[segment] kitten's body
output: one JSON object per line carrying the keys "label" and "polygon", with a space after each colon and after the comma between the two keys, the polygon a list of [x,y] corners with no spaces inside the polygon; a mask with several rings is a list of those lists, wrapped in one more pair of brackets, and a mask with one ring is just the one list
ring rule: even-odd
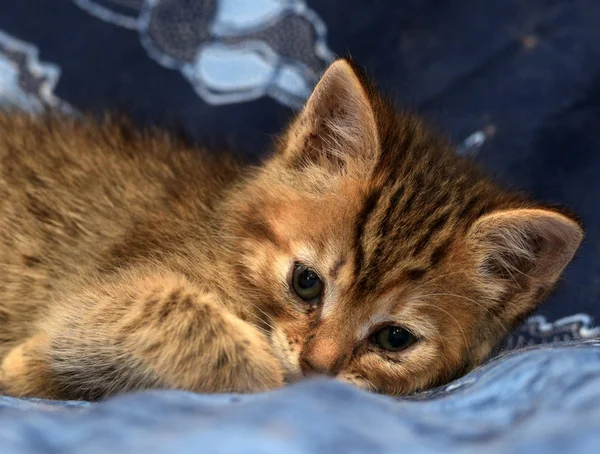
{"label": "kitten's body", "polygon": [[[106,387],[120,391],[122,387],[171,386],[212,391],[226,389],[253,390],[281,384],[281,373],[278,366],[267,356],[265,370],[270,376],[259,375],[258,384],[240,374],[240,384],[227,384],[235,376],[218,379],[210,363],[188,372],[183,365],[169,377],[155,377],[120,386],[110,382],[117,380],[98,371],[109,358],[87,363],[89,352],[81,352],[70,342],[82,335],[94,339],[93,329],[114,344],[125,334],[150,323],[149,310],[158,317],[160,325],[148,335],[149,355],[157,342],[172,354],[178,354],[190,344],[197,349],[205,349],[213,340],[200,342],[191,335],[170,347],[169,342],[182,319],[194,318],[184,312],[169,314],[175,294],[185,305],[190,296],[202,296],[211,307],[218,297],[218,309],[261,323],[249,308],[239,304],[235,285],[229,282],[233,273],[225,256],[230,256],[222,219],[229,207],[225,198],[240,181],[240,170],[247,178],[253,170],[234,165],[227,155],[212,157],[159,131],[139,133],[125,119],[113,118],[103,122],[54,116],[39,118],[9,112],[0,116],[0,195],[0,231],[2,235],[0,246],[0,317],[0,355],[5,356],[9,350],[30,338],[55,329],[75,355],[83,354],[81,369],[65,371],[64,381],[57,370],[53,371],[55,384],[50,387],[43,373],[32,369],[30,387],[39,379],[44,383],[25,394],[57,396],[61,395],[95,397],[100,391],[86,389],[86,383],[97,379],[105,382]],[[69,318],[85,318],[82,288],[110,291],[114,280],[119,280],[130,272],[132,278],[116,288],[105,306],[100,305],[89,324],[75,320],[76,332],[64,322]],[[128,317],[136,309],[129,306],[137,295],[127,295],[127,290],[137,289],[148,311]],[[17,382],[6,378],[4,385],[9,392],[23,393],[21,389],[12,391]],[[201,383],[178,383],[176,374],[186,372],[187,379]],[[196,351],[190,351],[186,363],[202,356]],[[10,362],[5,368],[6,375],[16,372]],[[262,334],[248,325],[249,336]],[[205,379],[188,375],[205,372]],[[102,344],[90,347],[102,351]],[[224,349],[221,353],[235,357]]]}
{"label": "kitten's body", "polygon": [[184,270],[210,276],[214,268],[214,256],[207,257],[209,249],[213,255],[220,242],[210,242],[216,219],[214,211],[228,188],[235,184],[240,170],[228,163],[227,157],[222,161],[212,160],[199,150],[193,150],[161,133],[139,133],[124,119],[112,118],[99,123],[90,118],[77,120],[61,116],[34,117],[17,113],[7,113],[0,116],[0,204],[2,241],[0,245],[0,260],[2,264],[2,284],[0,288],[2,323],[0,348],[4,350],[32,333],[39,312],[47,309],[56,293],[76,279],[98,269],[109,272],[126,262],[135,263],[153,258],[162,261],[182,247],[181,238],[194,238],[199,244],[194,268]]}
{"label": "kitten's body", "polygon": [[[254,391],[276,387],[315,371],[387,393],[403,393],[440,383],[480,363],[506,331],[535,307],[561,274],[581,240],[581,229],[569,217],[526,201],[493,185],[412,116],[397,116],[344,61],[333,65],[274,156],[256,169],[196,151],[160,132],[140,134],[120,122],[31,117],[14,114],[0,115],[0,359],[2,363],[0,383],[9,394],[67,398],[96,398],[127,390],[152,387],[171,387],[201,391]],[[298,261],[316,270],[325,286],[319,301],[301,302],[289,285]],[[378,329],[391,324],[408,329],[418,341],[404,351],[387,351],[371,342]]]}

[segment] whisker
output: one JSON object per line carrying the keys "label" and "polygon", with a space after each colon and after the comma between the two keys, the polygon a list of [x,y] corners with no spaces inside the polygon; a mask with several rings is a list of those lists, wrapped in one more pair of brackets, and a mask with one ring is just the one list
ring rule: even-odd
{"label": "whisker", "polygon": [[434,278],[427,279],[423,282],[430,284],[445,278],[458,275],[468,275],[472,274],[464,270],[459,270],[461,271],[456,271],[443,274],[439,276],[434,277]]}
{"label": "whisker", "polygon": [[448,296],[457,298],[468,301],[473,304],[483,309],[490,315],[492,320],[496,323],[503,329],[506,334],[510,333],[505,325],[498,316],[493,314],[490,308],[488,308],[481,303],[471,298],[465,296],[452,293],[432,293],[430,294],[420,295],[420,297]]}
{"label": "whisker", "polygon": [[449,316],[455,323],[461,334],[465,342],[465,345],[470,346],[470,344],[467,339],[467,337],[465,333],[457,319],[449,312],[446,310],[431,303],[426,302],[419,300],[419,304],[423,304],[426,306],[431,307],[438,310],[443,312]]}
{"label": "whisker", "polygon": [[[249,315],[253,317],[258,321],[264,324],[273,331],[275,328],[273,325],[266,320],[251,312],[248,312]],[[266,334],[270,335],[271,333],[267,330],[260,326],[254,325],[253,326],[262,331]],[[274,320],[273,323],[275,323]]]}

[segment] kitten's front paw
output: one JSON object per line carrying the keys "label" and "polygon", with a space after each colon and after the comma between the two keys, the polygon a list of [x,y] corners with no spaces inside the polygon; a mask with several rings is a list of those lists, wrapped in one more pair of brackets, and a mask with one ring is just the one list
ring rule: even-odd
{"label": "kitten's front paw", "polygon": [[[122,340],[122,347],[129,351],[134,351],[157,377],[159,381],[169,387],[200,392],[234,392],[247,393],[263,391],[283,386],[284,381],[281,365],[274,355],[266,337],[260,330],[227,311],[213,296],[207,294],[191,295],[182,290],[172,290],[164,293],[163,298],[153,304],[156,309],[146,311],[143,323],[135,322],[126,324],[119,336]],[[131,326],[140,327],[132,331]]]}
{"label": "kitten's front paw", "polygon": [[[137,280],[130,278],[107,287],[87,289],[80,295],[74,295],[72,304],[61,306],[65,312],[56,312],[45,321],[38,334],[7,353],[0,366],[0,389],[9,395],[94,400],[125,392],[151,388],[170,388],[201,392],[258,392],[283,386],[282,370],[263,332],[230,313],[214,296],[201,292],[180,276],[158,275],[149,277],[144,274]],[[82,302],[94,302],[81,310]]]}
{"label": "kitten's front paw", "polygon": [[229,333],[231,337],[230,343],[224,343],[216,359],[215,368],[216,374],[222,374],[225,382],[231,382],[231,388],[224,387],[223,391],[244,392],[258,392],[281,387],[284,383],[284,377],[281,365],[274,355],[267,339],[258,329],[232,315],[228,315]]}
{"label": "kitten's front paw", "polygon": [[47,344],[45,337],[39,335],[31,338],[9,351],[2,361],[0,368],[0,393],[17,397],[56,398],[51,381],[48,364],[44,357],[45,348]]}

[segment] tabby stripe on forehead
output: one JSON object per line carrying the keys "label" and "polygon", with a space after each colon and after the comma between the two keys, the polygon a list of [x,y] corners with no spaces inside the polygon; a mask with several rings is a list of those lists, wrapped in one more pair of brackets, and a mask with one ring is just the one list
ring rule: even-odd
{"label": "tabby stripe on forehead", "polygon": [[[415,133],[414,128],[408,127],[402,137],[402,142],[400,146],[392,140],[382,143],[381,149],[375,169],[374,173],[379,175],[387,173],[386,186],[398,179],[400,174],[404,169],[408,168],[411,161],[408,155],[408,151],[414,140]],[[380,132],[381,137],[386,137],[385,133]]]}
{"label": "tabby stripe on forehead", "polygon": [[384,231],[386,235],[378,237],[378,243],[376,249],[372,255],[369,267],[369,274],[363,277],[362,287],[367,287],[366,282],[368,280],[373,287],[378,276],[389,270],[390,262],[387,268],[383,266],[385,260],[387,256],[384,252],[386,244],[396,245],[403,234],[408,234],[407,229],[402,229],[401,226],[406,227],[406,220],[418,196],[418,189],[422,184],[423,178],[421,174],[417,174],[408,188],[411,191],[405,201],[401,204],[401,198],[407,194],[406,186],[403,184],[398,188],[392,197],[384,218],[380,221],[385,224],[385,227],[380,227],[380,231]]}
{"label": "tabby stripe on forehead", "polygon": [[396,212],[396,218],[400,218],[403,215],[407,215],[411,210],[416,198],[417,198],[417,191],[412,188],[411,189],[412,191],[410,195],[404,203],[400,206],[399,206],[397,211]]}
{"label": "tabby stripe on forehead", "polygon": [[366,225],[371,214],[375,208],[381,195],[381,191],[378,189],[374,189],[369,195],[365,201],[362,209],[357,218],[355,236],[355,271],[354,269],[355,278],[357,279],[363,266],[364,258],[364,250],[362,242]]}
{"label": "tabby stripe on forehead", "polygon": [[[428,191],[428,193],[423,195],[423,199],[433,199],[429,204],[429,210],[423,210],[423,214],[415,219],[414,224],[419,228],[428,223],[430,218],[432,218],[434,214],[442,208],[452,208],[451,206],[447,207],[450,196],[449,192],[444,192],[436,188],[436,189]],[[430,196],[431,193],[440,194],[438,198],[434,199],[435,196]]]}
{"label": "tabby stripe on forehead", "polygon": [[412,256],[415,257],[422,251],[429,242],[433,236],[441,230],[447,223],[450,218],[451,213],[448,211],[446,211],[430,224],[426,232],[416,244],[413,249]]}
{"label": "tabby stripe on forehead", "polygon": [[401,182],[390,198],[389,203],[383,216],[379,221],[377,244],[371,256],[371,260],[369,261],[368,270],[363,280],[374,279],[369,275],[377,274],[378,260],[381,259],[383,250],[386,243],[387,242],[386,237],[388,237],[392,228],[392,224],[395,219],[392,215],[400,199],[403,195],[405,190],[404,186]]}
{"label": "tabby stripe on forehead", "polygon": [[385,237],[389,234],[394,219],[392,215],[399,202],[405,191],[404,185],[401,182],[398,187],[390,199],[390,201],[378,230],[379,238],[379,242],[378,246],[380,246]]}
{"label": "tabby stripe on forehead", "polygon": [[390,219],[396,222],[395,228],[386,241],[386,243],[393,244],[398,244],[402,238],[409,236],[411,232],[407,228],[407,222],[410,218],[410,213],[418,196],[418,191],[416,191],[414,187],[410,187],[411,192],[404,203],[397,205],[393,216],[390,214]]}
{"label": "tabby stripe on forehead", "polygon": [[439,264],[443,260],[447,254],[451,244],[452,240],[451,237],[446,239],[439,245],[435,248],[430,257],[429,267],[432,268]]}
{"label": "tabby stripe on forehead", "polygon": [[471,197],[464,207],[462,209],[458,214],[458,219],[461,220],[470,212],[473,210],[479,201],[479,196],[476,194],[475,196]]}
{"label": "tabby stripe on forehead", "polygon": [[[412,236],[418,232],[425,231],[425,228],[429,226],[433,230],[430,235],[425,236],[429,238],[440,228],[444,226],[446,220],[440,219],[440,215],[432,221],[431,219],[441,208],[446,210],[442,213],[446,213],[453,208],[447,205],[450,196],[448,192],[444,192],[434,189],[421,194],[421,202],[419,207],[415,207],[415,213],[422,213],[418,216],[408,217],[404,230],[404,234],[400,238],[405,240]],[[419,251],[428,241],[426,238],[421,244],[413,249],[412,256],[415,257]],[[440,221],[441,225],[429,225]],[[440,195],[437,199],[433,198],[438,194]]]}

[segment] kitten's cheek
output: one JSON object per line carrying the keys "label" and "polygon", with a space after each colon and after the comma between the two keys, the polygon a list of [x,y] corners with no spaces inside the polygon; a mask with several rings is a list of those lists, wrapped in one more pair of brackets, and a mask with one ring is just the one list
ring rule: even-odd
{"label": "kitten's cheek", "polygon": [[303,376],[299,360],[300,353],[299,349],[294,348],[294,342],[290,341],[286,333],[280,328],[275,328],[271,334],[272,349],[275,356],[279,361],[282,367],[284,374],[285,383],[293,383],[301,380]]}

